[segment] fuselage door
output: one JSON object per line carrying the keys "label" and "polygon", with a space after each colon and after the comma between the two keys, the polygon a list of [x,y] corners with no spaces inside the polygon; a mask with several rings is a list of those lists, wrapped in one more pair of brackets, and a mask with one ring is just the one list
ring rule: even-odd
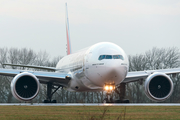
{"label": "fuselage door", "polygon": [[87,75],[90,68],[90,61],[92,54],[92,52],[89,52],[85,57],[85,65],[84,63],[85,68],[85,72]]}

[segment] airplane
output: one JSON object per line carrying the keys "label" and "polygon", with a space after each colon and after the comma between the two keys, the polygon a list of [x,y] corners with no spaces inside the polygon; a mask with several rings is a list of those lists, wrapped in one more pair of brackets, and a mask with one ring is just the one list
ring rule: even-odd
{"label": "airplane", "polygon": [[[172,95],[173,91],[173,83],[169,75],[172,74],[174,75],[180,73],[180,68],[169,69],[155,70],[140,71],[132,72],[128,72],[129,66],[128,58],[126,54],[123,49],[119,46],[113,43],[109,42],[101,42],[84,49],[80,50],[76,52],[72,53],[70,37],[68,15],[67,6],[66,2],[66,21],[67,43],[67,55],[62,58],[55,67],[50,67],[30,65],[10,64],[3,64],[6,65],[24,67],[34,68],[50,70],[55,72],[32,71],[28,71],[7,69],[0,69],[0,75],[9,76],[14,77],[11,83],[11,91],[13,95],[17,100],[24,101],[30,101],[34,99],[38,95],[40,88],[40,84],[47,84],[47,98],[43,103],[56,103],[56,100],[52,100],[53,95],[60,87],[64,87],[69,91],[81,92],[88,91],[106,91],[106,96],[102,102],[105,103],[112,103],[116,102],[123,103],[129,103],[129,100],[124,99],[126,83],[138,81],[145,79],[144,90],[148,98],[154,101],[163,101],[167,99]],[[119,100],[114,100],[112,95],[113,91],[121,95]],[[117,88],[120,88],[120,93],[117,90]],[[52,90],[55,88],[54,92]]]}

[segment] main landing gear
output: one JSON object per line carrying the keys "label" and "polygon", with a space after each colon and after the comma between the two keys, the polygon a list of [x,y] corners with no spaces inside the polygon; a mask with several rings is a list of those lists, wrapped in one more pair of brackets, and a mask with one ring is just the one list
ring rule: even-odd
{"label": "main landing gear", "polygon": [[[53,84],[54,83],[50,82],[48,83],[47,84],[47,93],[46,100],[44,100],[44,103],[56,103],[57,101],[56,100],[52,100],[52,97],[55,92],[61,87],[63,86],[59,86],[57,87],[53,86]],[[53,91],[52,93],[52,89],[56,89]]]}
{"label": "main landing gear", "polygon": [[[129,100],[125,99],[124,100],[125,95],[126,85],[125,83],[121,83],[120,86],[115,88],[115,84],[105,84],[105,90],[107,91],[106,96],[106,97],[103,101],[103,103],[129,103]],[[113,95],[112,94],[114,91],[118,94],[120,99],[116,100],[113,100]]]}

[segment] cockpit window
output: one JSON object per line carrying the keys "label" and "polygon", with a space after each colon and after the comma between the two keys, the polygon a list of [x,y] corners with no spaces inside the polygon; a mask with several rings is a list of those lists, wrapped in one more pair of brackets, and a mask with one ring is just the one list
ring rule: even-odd
{"label": "cockpit window", "polygon": [[119,59],[120,57],[120,55],[113,55],[113,59]]}
{"label": "cockpit window", "polygon": [[124,60],[123,56],[121,55],[100,55],[98,59],[98,60],[109,59],[119,59]]}
{"label": "cockpit window", "polygon": [[113,59],[120,59],[124,60],[123,56],[121,55],[113,55]]}
{"label": "cockpit window", "polygon": [[98,60],[100,60],[105,59],[106,55],[100,55]]}
{"label": "cockpit window", "polygon": [[106,59],[112,59],[112,55],[106,55]]}

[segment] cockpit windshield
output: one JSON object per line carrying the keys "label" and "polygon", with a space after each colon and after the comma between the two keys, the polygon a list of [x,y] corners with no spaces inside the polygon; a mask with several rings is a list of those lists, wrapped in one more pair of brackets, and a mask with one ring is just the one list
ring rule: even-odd
{"label": "cockpit windshield", "polygon": [[105,59],[106,55],[100,55],[98,60],[100,60]]}
{"label": "cockpit windshield", "polygon": [[105,59],[112,59],[112,55],[104,55],[106,56]]}
{"label": "cockpit windshield", "polygon": [[113,59],[120,59],[124,60],[122,55],[113,55]]}
{"label": "cockpit windshield", "polygon": [[123,56],[121,55],[100,55],[98,59],[98,60],[109,59],[119,59],[124,60]]}

